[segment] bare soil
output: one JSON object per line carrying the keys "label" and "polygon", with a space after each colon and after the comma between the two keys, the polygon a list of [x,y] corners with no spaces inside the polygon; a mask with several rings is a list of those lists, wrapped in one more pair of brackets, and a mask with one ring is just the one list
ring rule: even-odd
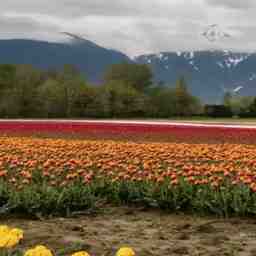
{"label": "bare soil", "polygon": [[106,208],[103,213],[95,215],[88,215],[78,216],[74,218],[57,218],[42,220],[32,220],[21,218],[7,218],[0,220],[1,224],[5,224],[23,229],[25,233],[25,237],[21,247],[24,249],[38,244],[42,244],[47,246],[55,252],[65,248],[71,248],[70,252],[74,251],[78,248],[85,249],[93,255],[97,255],[106,256],[115,255],[115,251],[120,247],[125,246],[129,246],[133,247],[139,256],[188,255],[193,256],[206,255],[219,256],[226,255],[252,256],[256,255],[256,220],[250,219],[227,219],[203,218],[191,216],[170,214],[158,211],[129,208],[122,208]]}

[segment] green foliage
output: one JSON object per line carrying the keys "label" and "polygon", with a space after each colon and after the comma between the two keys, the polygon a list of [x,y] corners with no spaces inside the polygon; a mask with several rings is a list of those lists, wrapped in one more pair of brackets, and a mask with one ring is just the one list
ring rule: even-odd
{"label": "green foliage", "polygon": [[65,79],[64,73],[58,80],[49,79],[44,82],[38,89],[38,93],[40,96],[40,104],[43,109],[42,113],[43,113],[45,117],[80,117],[83,113],[84,104],[86,104],[84,97],[86,93],[87,85],[79,75],[71,74],[69,73],[70,77]]}
{"label": "green foliage", "polygon": [[4,249],[0,249],[0,256],[23,256],[24,254],[24,252],[20,251],[22,250],[14,249],[8,250]]}
{"label": "green foliage", "polygon": [[232,112],[229,106],[223,105],[205,105],[204,110],[204,114],[209,117],[217,118],[224,117],[231,118],[232,116]]}
{"label": "green foliage", "polygon": [[139,91],[143,91],[152,84],[152,79],[153,77],[151,69],[146,65],[142,64],[124,63],[120,63],[122,64],[117,64],[110,66],[106,72],[105,77],[105,82],[108,83],[112,81],[121,81],[128,85],[129,85],[133,87]]}
{"label": "green foliage", "polygon": [[113,117],[130,117],[143,115],[145,111],[145,102],[143,94],[139,92],[131,86],[127,85],[123,82],[117,81],[111,81],[105,85],[102,89],[101,94],[102,98],[104,98],[104,104],[103,108],[108,110],[108,116]]}
{"label": "green foliage", "polygon": [[0,89],[6,89],[10,88],[14,86],[14,82],[16,71],[16,66],[8,64],[2,65],[4,64],[0,65]]}
{"label": "green foliage", "polygon": [[28,65],[10,66],[2,65],[0,68],[0,115],[4,117],[22,117],[37,116],[37,100],[36,87],[40,84],[41,80],[41,72]]}
{"label": "green foliage", "polygon": [[250,112],[252,116],[256,116],[256,97],[255,97],[252,102],[249,108],[249,112]]}
{"label": "green foliage", "polygon": [[147,94],[149,97],[149,105],[148,103],[149,116],[151,116],[163,118],[167,118],[175,116],[185,116],[200,115],[203,111],[202,105],[198,99],[190,94],[187,87],[185,80],[182,78],[177,81],[175,88],[163,86],[163,85],[154,86],[147,90]]}
{"label": "green foliage", "polygon": [[56,117],[62,117],[65,110],[64,101],[62,97],[62,89],[60,84],[57,80],[49,79],[48,78],[38,89],[38,93],[40,96],[40,105],[42,109],[42,116],[47,118]]}
{"label": "green foliage", "polygon": [[200,103],[198,99],[194,97],[189,93],[187,85],[185,80],[182,76],[182,78],[178,79],[176,83],[176,86],[174,90],[175,98],[175,102],[176,114],[179,116],[190,116],[193,114],[200,114],[201,110],[200,107]]}
{"label": "green foliage", "polygon": [[175,212],[179,211],[200,214],[200,215],[211,214],[222,217],[237,216],[255,216],[256,212],[256,194],[252,192],[248,186],[242,185],[233,185],[227,180],[222,186],[215,188],[208,185],[192,185],[180,179],[179,185],[171,186],[168,178],[163,183],[159,183],[143,181],[116,181],[97,179],[97,178],[89,184],[83,184],[78,181],[70,184],[64,187],[55,187],[48,184],[40,179],[22,189],[18,190],[3,183],[0,184],[0,206],[1,214],[6,213],[19,213],[39,216],[50,215],[61,215],[68,216],[74,212],[87,211],[95,211],[98,205],[104,201],[109,204],[122,205],[132,205],[158,208],[169,211]]}
{"label": "green foliage", "polygon": [[148,66],[136,64],[124,63],[113,65],[107,70],[105,78],[106,82],[100,86],[94,86],[88,85],[86,81],[74,67],[69,65],[65,65],[62,70],[57,71],[53,70],[44,71],[39,71],[28,65],[0,65],[0,117],[9,118],[31,118],[35,117],[52,118],[109,118],[146,117],[164,117],[196,115],[201,114],[201,105],[198,99],[191,95],[183,78],[177,81],[176,89],[168,88],[162,85],[152,86],[152,74]]}
{"label": "green foliage", "polygon": [[177,115],[176,114],[175,93],[173,89],[167,87],[157,86],[153,88],[152,88],[147,92],[150,96],[150,102],[149,107],[150,115],[162,118],[166,118]]}
{"label": "green foliage", "polygon": [[256,116],[255,105],[254,107],[255,102],[255,98],[251,96],[242,96],[234,95],[228,92],[224,96],[224,100],[223,98],[224,104],[225,106],[230,108],[234,116],[247,117],[251,117]]}

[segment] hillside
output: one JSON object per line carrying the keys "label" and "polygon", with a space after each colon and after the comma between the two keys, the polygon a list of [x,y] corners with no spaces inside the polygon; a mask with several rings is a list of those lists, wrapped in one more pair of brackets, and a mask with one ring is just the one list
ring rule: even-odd
{"label": "hillside", "polygon": [[0,63],[21,64],[31,64],[36,67],[41,69],[60,68],[65,64],[71,64],[77,67],[87,78],[91,83],[101,83],[104,72],[109,65],[126,61],[147,64],[151,67],[155,78],[155,82],[163,82],[169,86],[173,86],[177,78],[182,75],[185,77],[190,87],[191,92],[205,101],[213,103],[221,101],[225,92],[230,91],[242,95],[256,95],[256,53],[237,52],[227,51],[214,51],[176,52],[166,52],[155,54],[141,55],[132,60],[124,54],[118,51],[102,47],[90,41],[71,33],[63,32],[70,40],[66,42],[58,43],[19,39],[9,40],[0,40]]}
{"label": "hillside", "polygon": [[[114,50],[107,49],[99,46],[87,40],[72,37],[71,42],[61,43],[54,43],[30,40],[0,40],[0,63],[19,64],[30,64],[38,68],[45,69],[54,68],[59,69],[65,64],[71,64],[77,67],[87,78],[90,82],[98,83],[102,80],[102,76],[108,65],[125,61],[129,61],[129,59],[126,55]],[[73,36],[71,33],[69,36]]]}
{"label": "hillside", "polygon": [[161,81],[172,86],[178,77],[182,75],[185,76],[190,86],[191,92],[207,101],[214,102],[220,101],[226,91],[231,91],[238,94],[245,95],[256,95],[256,54],[246,53],[237,53],[229,51],[197,51],[195,52],[165,52],[157,54],[143,55],[136,58],[136,62],[141,63],[147,63],[153,70],[156,81]]}

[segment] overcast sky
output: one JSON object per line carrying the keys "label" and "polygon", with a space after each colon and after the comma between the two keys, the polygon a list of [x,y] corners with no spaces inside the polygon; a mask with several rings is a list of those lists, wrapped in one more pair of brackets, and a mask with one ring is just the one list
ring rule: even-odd
{"label": "overcast sky", "polygon": [[[162,51],[195,50],[214,48],[231,49],[249,51],[256,50],[256,21],[255,17],[256,9],[256,0],[250,0],[5,0],[1,0],[0,17],[0,38],[29,38],[53,41],[65,40],[64,36],[59,33],[63,31],[78,34],[103,46],[120,50],[131,56]],[[218,24],[221,29],[232,36],[231,38],[224,38],[213,43],[206,40],[201,34],[210,24]]]}

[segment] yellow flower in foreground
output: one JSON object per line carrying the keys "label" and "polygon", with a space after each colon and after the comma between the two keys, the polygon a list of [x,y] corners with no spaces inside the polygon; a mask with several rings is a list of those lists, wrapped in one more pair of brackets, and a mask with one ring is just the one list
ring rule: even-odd
{"label": "yellow flower in foreground", "polygon": [[16,236],[9,233],[7,233],[7,234],[0,238],[0,248],[11,248],[15,246],[19,243],[20,239]]}
{"label": "yellow flower in foreground", "polygon": [[23,230],[16,228],[10,230],[10,234],[15,236],[19,239],[21,239],[19,240],[23,239]]}
{"label": "yellow flower in foreground", "polygon": [[135,256],[135,253],[132,248],[126,247],[122,247],[124,248],[120,248],[117,253],[116,256]]}
{"label": "yellow flower in foreground", "polygon": [[20,229],[12,229],[7,226],[0,226],[0,248],[11,248],[18,244],[23,237],[23,231]]}
{"label": "yellow flower in foreground", "polygon": [[25,252],[24,256],[53,256],[53,255],[49,249],[44,246],[40,245],[38,246],[37,246],[34,248],[30,249]]}
{"label": "yellow flower in foreground", "polygon": [[9,234],[10,228],[8,226],[4,225],[0,226],[0,237],[1,237],[7,234],[8,232]]}
{"label": "yellow flower in foreground", "polygon": [[70,256],[91,256],[85,251],[81,251],[79,252],[74,253]]}

